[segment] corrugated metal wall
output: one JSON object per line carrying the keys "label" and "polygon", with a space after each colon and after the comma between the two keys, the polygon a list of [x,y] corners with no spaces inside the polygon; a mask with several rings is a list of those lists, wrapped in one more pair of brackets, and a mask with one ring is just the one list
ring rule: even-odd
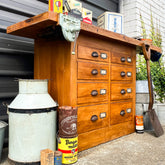
{"label": "corrugated metal wall", "polygon": [[[34,47],[33,44],[33,40],[25,38],[18,37],[6,34],[6,30],[7,26],[11,25],[17,22],[21,21],[38,14],[44,12],[48,10],[48,0],[0,0],[0,119],[7,120],[6,108],[3,104],[9,104],[16,95],[18,91],[18,83],[17,78],[33,78],[33,51]],[[83,3],[83,7],[87,8],[93,11],[93,24],[96,24],[97,17],[105,11],[109,11],[116,12],[118,11],[118,0],[78,0]]]}
{"label": "corrugated metal wall", "polygon": [[19,22],[35,15],[46,11],[47,9],[47,4],[39,1],[35,0],[1,0],[0,3],[0,119],[3,120],[7,120],[7,117],[5,104],[9,104],[11,102],[18,92],[18,79],[21,78],[33,78],[33,63],[34,45],[34,41],[30,39],[14,36],[6,34],[6,30],[7,26],[11,25],[17,22]]}

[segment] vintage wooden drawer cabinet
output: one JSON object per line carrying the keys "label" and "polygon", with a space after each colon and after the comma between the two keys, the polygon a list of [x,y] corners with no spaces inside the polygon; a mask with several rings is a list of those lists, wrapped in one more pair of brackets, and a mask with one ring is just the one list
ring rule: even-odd
{"label": "vintage wooden drawer cabinet", "polygon": [[136,59],[136,46],[139,46],[143,43],[137,40],[90,25],[81,22],[81,30],[76,45],[75,55],[72,55],[73,43],[64,40],[62,36],[58,37],[55,35],[48,36],[44,35],[45,29],[52,26],[56,29],[59,29],[58,23],[59,19],[59,14],[47,12],[11,26],[7,28],[8,33],[36,39],[35,40],[34,71],[34,78],[39,79],[49,79],[49,92],[54,99],[59,103],[59,106],[65,105],[78,106],[78,129],[79,151],[86,149],[130,133],[135,132],[135,124],[134,120],[135,112],[135,89],[136,75],[135,71]]}

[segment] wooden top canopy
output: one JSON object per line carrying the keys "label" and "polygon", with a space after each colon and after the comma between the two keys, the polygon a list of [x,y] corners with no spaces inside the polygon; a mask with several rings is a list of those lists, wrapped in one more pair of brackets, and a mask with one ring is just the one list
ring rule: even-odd
{"label": "wooden top canopy", "polygon": [[[15,24],[8,27],[7,29],[7,33],[19,36],[31,38],[36,39],[44,30],[45,29],[50,26],[54,26],[58,25],[59,21],[59,14],[52,12],[46,12],[30,18],[26,20]],[[83,22],[81,22],[81,31],[82,31],[96,35],[101,37],[110,39],[122,42],[126,44],[137,46],[139,46],[141,47],[144,42],[128,37],[124,35],[112,32],[93,25],[90,25]],[[156,51],[161,52],[161,49],[152,45],[151,44],[151,49]]]}

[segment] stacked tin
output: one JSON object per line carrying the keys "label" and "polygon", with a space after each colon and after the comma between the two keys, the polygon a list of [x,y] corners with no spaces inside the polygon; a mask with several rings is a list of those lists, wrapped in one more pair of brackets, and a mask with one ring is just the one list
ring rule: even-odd
{"label": "stacked tin", "polygon": [[63,107],[59,107],[59,131],[58,146],[58,150],[62,152],[63,153],[62,158],[62,164],[72,164],[76,162],[77,162],[78,145],[77,128],[77,108],[74,108],[70,106],[61,106]]}

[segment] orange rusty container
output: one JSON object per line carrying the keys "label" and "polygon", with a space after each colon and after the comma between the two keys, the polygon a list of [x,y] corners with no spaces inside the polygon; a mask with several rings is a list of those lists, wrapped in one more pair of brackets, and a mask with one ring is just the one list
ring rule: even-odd
{"label": "orange rusty container", "polygon": [[144,129],[143,120],[143,116],[136,116],[136,121],[135,119],[136,123],[136,132],[139,133],[144,133]]}

